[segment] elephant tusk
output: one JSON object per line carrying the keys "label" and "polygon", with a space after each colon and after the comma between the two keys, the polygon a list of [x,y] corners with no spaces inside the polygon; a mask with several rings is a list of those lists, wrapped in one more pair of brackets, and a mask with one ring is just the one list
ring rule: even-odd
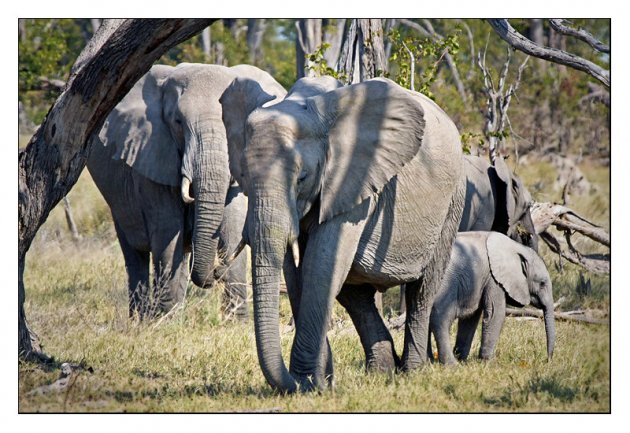
{"label": "elephant tusk", "polygon": [[294,239],[291,245],[294,262],[296,268],[299,268],[300,260],[300,252],[298,243],[297,239]]}
{"label": "elephant tusk", "polygon": [[181,187],[181,193],[182,199],[186,204],[190,204],[194,202],[194,198],[190,197],[189,193],[190,187],[190,181],[187,177],[183,176],[182,178]]}
{"label": "elephant tusk", "polygon": [[243,250],[246,244],[245,238],[241,238],[240,242],[239,243],[235,249],[228,257],[226,260],[226,266],[229,266]]}

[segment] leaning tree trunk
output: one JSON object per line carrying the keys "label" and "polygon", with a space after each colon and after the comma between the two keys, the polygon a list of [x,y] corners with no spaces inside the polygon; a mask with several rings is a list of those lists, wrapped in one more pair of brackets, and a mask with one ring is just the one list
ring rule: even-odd
{"label": "leaning tree trunk", "polygon": [[18,318],[19,356],[26,358],[38,357],[38,353],[34,350],[24,311],[25,292],[23,278],[26,254],[40,226],[44,223],[53,207],[62,199],[76,182],[86,162],[89,151],[90,136],[99,130],[109,112],[124,96],[138,79],[149,70],[153,62],[171,47],[193,36],[215,20],[209,19],[129,19],[125,20],[105,20],[76,61],[65,89],[48,113],[44,121],[24,150],[19,152],[18,161],[19,182],[18,191]]}

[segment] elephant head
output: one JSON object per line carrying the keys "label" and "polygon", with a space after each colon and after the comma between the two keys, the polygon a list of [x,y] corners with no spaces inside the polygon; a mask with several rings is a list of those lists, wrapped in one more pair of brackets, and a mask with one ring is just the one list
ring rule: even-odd
{"label": "elephant head", "polygon": [[[179,189],[184,204],[194,206],[192,282],[201,287],[206,287],[213,283],[214,258],[217,250],[218,238],[217,232],[222,220],[226,197],[231,178],[229,169],[226,132],[222,120],[222,109],[219,98],[225,89],[236,76],[245,76],[259,81],[272,97],[282,97],[287,93],[269,74],[254,67],[243,65],[231,68],[216,65],[184,64],[175,67],[156,65],[130,90],[138,95],[134,98],[127,97],[128,104],[118,106],[107,122],[120,122],[125,127],[115,128],[103,128],[100,137],[104,144],[116,146],[115,159],[120,159],[143,176],[157,183]],[[245,94],[239,103],[260,104],[257,99],[249,100]]]}
{"label": "elephant head", "polygon": [[486,243],[491,274],[494,279],[505,291],[510,303],[520,306],[532,305],[543,310],[546,333],[548,359],[552,359],[555,341],[554,305],[551,278],[543,261],[536,252],[498,233],[492,233],[488,235]]}
{"label": "elephant head", "polygon": [[520,178],[509,169],[502,157],[495,160],[494,169],[497,178],[495,184],[497,188],[498,198],[497,198],[495,219],[492,230],[507,234],[512,239],[537,251],[538,251],[538,237],[531,217],[530,208],[532,201],[531,195]]}
{"label": "elephant head", "polygon": [[247,192],[249,200],[247,234],[252,251],[252,275],[254,291],[254,319],[259,360],[266,379],[275,388],[287,391],[295,390],[295,380],[287,370],[281,356],[278,328],[278,289],[285,256],[290,249],[296,267],[300,267],[298,239],[301,224],[324,224],[339,216],[360,208],[367,198],[375,196],[399,170],[415,156],[422,140],[423,110],[411,94],[388,80],[377,79],[346,87],[328,77],[300,79],[289,92],[285,100],[271,107],[242,112],[238,117],[230,106],[241,94],[257,84],[247,80],[235,80],[221,98],[226,128],[237,133],[228,133],[229,154],[243,155],[233,172]]}

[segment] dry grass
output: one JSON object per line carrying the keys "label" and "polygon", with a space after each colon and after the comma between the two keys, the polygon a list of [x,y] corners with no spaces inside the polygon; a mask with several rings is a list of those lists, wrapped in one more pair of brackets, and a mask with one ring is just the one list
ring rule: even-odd
{"label": "dry grass", "polygon": [[[184,308],[165,321],[140,323],[128,319],[124,263],[111,226],[107,209],[86,173],[69,196],[83,239],[77,246],[71,242],[60,208],[54,211],[27,256],[26,282],[26,311],[31,327],[41,338],[45,352],[60,362],[82,362],[94,372],[80,371],[70,386],[60,392],[39,393],[38,388],[59,378],[59,368],[48,369],[32,363],[19,363],[19,411],[24,412],[343,412],[610,412],[610,327],[560,322],[557,326],[557,344],[553,362],[547,363],[543,321],[507,319],[493,362],[483,363],[475,360],[452,368],[433,365],[406,375],[365,374],[363,352],[350,321],[338,305],[335,310],[336,327],[329,333],[335,364],[336,389],[319,394],[286,396],[276,395],[265,382],[258,364],[251,320],[247,325],[223,320],[219,313],[220,292],[191,288]],[[571,297],[571,305],[588,306],[609,313],[609,278],[591,276],[593,291]],[[574,293],[578,270],[570,269],[560,275],[551,264],[556,296]],[[385,312],[394,312],[398,294],[392,290],[385,295]],[[288,322],[290,315],[288,299],[282,298],[281,325]],[[288,358],[293,333],[282,334],[284,357]],[[402,350],[402,331],[394,334],[397,350]],[[472,350],[478,350],[478,334]],[[608,200],[601,204],[608,210]]]}

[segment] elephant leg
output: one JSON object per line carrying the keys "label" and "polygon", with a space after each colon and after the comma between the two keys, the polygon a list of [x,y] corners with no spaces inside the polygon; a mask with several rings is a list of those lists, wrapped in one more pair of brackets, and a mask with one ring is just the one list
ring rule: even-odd
{"label": "elephant leg", "polygon": [[393,339],[382,319],[375,302],[376,288],[367,284],[359,286],[345,284],[336,298],[348,312],[356,328],[365,352],[367,370],[388,371],[395,370],[401,362],[395,352]]}
{"label": "elephant leg", "polygon": [[243,251],[231,264],[221,279],[223,280],[225,287],[223,295],[223,304],[222,309],[229,317],[233,316],[240,321],[247,321],[249,317],[247,299],[248,298],[246,273],[247,267],[247,256]]}
{"label": "elephant leg", "polygon": [[137,313],[142,320],[144,311],[143,305],[149,286],[149,262],[150,256],[149,252],[140,251],[131,246],[128,242],[124,233],[116,222],[114,225],[123,255],[128,278],[129,312],[129,317],[133,317]]}
{"label": "elephant leg", "polygon": [[400,285],[399,306],[399,314],[403,314],[406,313],[406,305],[405,296],[406,284],[402,284]]}
{"label": "elephant leg", "polygon": [[[247,299],[247,252],[243,250],[227,269],[222,263],[215,269],[215,279],[219,279],[224,282],[224,288],[222,310],[226,316],[235,318],[240,321],[247,321],[249,317]],[[224,257],[233,252],[241,241],[247,212],[247,201],[240,188],[234,185],[227,190],[226,205],[223,211],[223,218],[218,230],[219,239],[218,244],[218,255],[222,262]]]}
{"label": "elephant leg", "polygon": [[[294,264],[292,251],[288,250],[284,260],[283,270],[284,276],[293,316],[292,321],[295,325],[299,311],[299,307],[301,299],[302,284],[301,281],[301,267],[297,270]],[[328,338],[326,337],[326,361],[325,377],[328,384],[332,386],[334,382],[334,372],[331,347]],[[302,257],[304,256],[306,237],[300,239],[300,253]]]}
{"label": "elephant leg", "polygon": [[429,361],[427,354],[427,345],[429,337],[429,322],[433,298],[429,298],[423,297],[420,290],[421,280],[406,283],[406,315],[403,356],[401,361],[403,370],[409,370],[415,368]]}
{"label": "elephant leg", "polygon": [[506,311],[506,299],[504,291],[499,286],[491,282],[484,293],[481,345],[479,355],[480,358],[485,360],[493,358],[497,342],[505,319]]}
{"label": "elephant leg", "polygon": [[369,201],[350,212],[316,227],[309,236],[301,266],[301,274],[302,288],[298,314],[296,318],[296,333],[291,353],[290,373],[301,383],[305,390],[325,387],[325,373],[327,361],[326,336],[334,302],[350,270],[365,223],[365,219],[358,219],[367,213]]}
{"label": "elephant leg", "polygon": [[481,308],[471,316],[466,318],[459,318],[458,323],[457,334],[455,348],[455,355],[458,360],[466,360],[469,355],[473,340],[481,315]]}
{"label": "elephant leg", "polygon": [[[161,235],[154,241],[152,246],[154,267],[154,277],[153,300],[149,314],[154,315],[160,312],[166,313],[183,300],[185,296],[188,278],[188,267],[187,260],[188,254],[184,254],[183,239],[183,231],[176,231],[170,238],[166,235],[164,240]],[[164,234],[169,232],[165,230]]]}
{"label": "elephant leg", "polygon": [[451,365],[457,362],[453,354],[450,338],[450,330],[453,321],[451,317],[440,317],[439,319],[432,316],[430,326],[435,337],[438,353],[438,358],[441,363]]}

